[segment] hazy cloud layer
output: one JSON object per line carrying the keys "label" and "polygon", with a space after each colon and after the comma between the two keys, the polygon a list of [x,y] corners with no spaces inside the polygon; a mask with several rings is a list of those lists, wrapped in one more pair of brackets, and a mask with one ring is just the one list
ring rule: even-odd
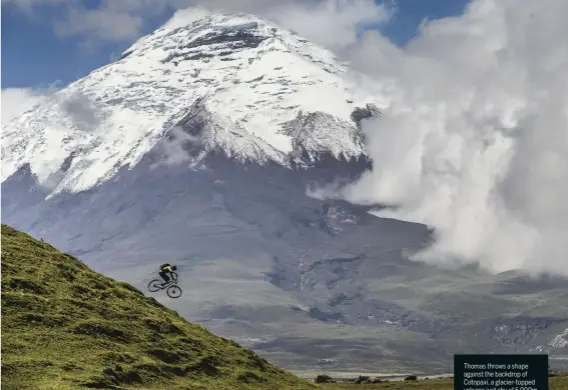
{"label": "hazy cloud layer", "polygon": [[353,186],[344,190],[343,195],[354,202],[367,203],[377,202],[399,206],[395,211],[381,212],[377,215],[422,222],[437,229],[438,240],[433,247],[415,258],[438,263],[476,261],[496,271],[518,268],[568,273],[568,39],[568,2],[563,0],[477,0],[472,2],[464,15],[425,23],[419,35],[404,49],[398,48],[376,33],[369,33],[351,53],[355,67],[372,76],[377,92],[387,97],[389,103],[382,118],[364,123],[364,131],[369,140],[368,149],[374,161],[374,169]]}
{"label": "hazy cloud layer", "polygon": [[3,126],[12,119],[30,109],[34,106],[44,101],[49,94],[49,90],[35,90],[31,88],[6,88],[1,90],[1,106],[0,110],[2,127]]}
{"label": "hazy cloud layer", "polygon": [[60,5],[64,3],[74,1],[72,0],[2,0],[2,6],[15,6],[24,12],[30,15],[34,12],[34,8],[41,6],[51,6]]}

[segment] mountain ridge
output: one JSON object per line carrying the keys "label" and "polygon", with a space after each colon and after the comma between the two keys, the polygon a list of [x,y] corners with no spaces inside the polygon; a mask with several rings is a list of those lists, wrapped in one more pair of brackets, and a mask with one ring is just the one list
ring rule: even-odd
{"label": "mountain ridge", "polygon": [[82,191],[112,178],[121,166],[133,167],[163,137],[192,120],[193,140],[202,151],[192,158],[198,160],[217,148],[239,161],[274,162],[288,166],[295,161],[302,164],[302,158],[312,159],[320,153],[328,152],[337,157],[353,158],[366,155],[358,125],[362,117],[378,112],[377,101],[357,91],[346,76],[346,65],[337,62],[332,53],[271,23],[247,14],[217,14],[172,30],[162,28],[138,40],[116,61],[100,68],[56,93],[45,102],[9,122],[3,129],[2,157],[3,163],[2,182],[27,162],[40,182],[51,189],[53,193]]}

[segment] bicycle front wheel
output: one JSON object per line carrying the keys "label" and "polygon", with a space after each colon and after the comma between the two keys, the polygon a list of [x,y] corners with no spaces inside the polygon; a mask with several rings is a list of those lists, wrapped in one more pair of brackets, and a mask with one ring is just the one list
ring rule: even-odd
{"label": "bicycle front wheel", "polygon": [[153,279],[148,285],[148,290],[151,292],[156,292],[162,289],[162,281],[161,281],[158,279]]}
{"label": "bicycle front wheel", "polygon": [[166,291],[167,295],[171,298],[177,298],[181,296],[182,295],[182,291],[181,288],[175,285],[171,285]]}

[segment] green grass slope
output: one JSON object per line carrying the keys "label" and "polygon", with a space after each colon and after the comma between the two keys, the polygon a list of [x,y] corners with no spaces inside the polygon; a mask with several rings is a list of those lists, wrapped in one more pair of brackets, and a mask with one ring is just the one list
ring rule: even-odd
{"label": "green grass slope", "polygon": [[175,312],[163,306],[126,283],[118,282],[93,271],[72,256],[60,252],[51,246],[3,224],[2,229],[2,389],[56,389],[60,390],[85,388],[118,389],[309,389],[318,387],[268,363],[253,352],[229,340],[216,336],[200,326],[188,323]]}

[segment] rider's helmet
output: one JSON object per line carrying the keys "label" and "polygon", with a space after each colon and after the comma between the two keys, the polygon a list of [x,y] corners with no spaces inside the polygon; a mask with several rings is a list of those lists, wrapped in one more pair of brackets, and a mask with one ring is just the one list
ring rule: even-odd
{"label": "rider's helmet", "polygon": [[174,264],[171,268],[173,269],[171,270],[175,270],[173,271],[177,270],[177,266],[175,265]]}

